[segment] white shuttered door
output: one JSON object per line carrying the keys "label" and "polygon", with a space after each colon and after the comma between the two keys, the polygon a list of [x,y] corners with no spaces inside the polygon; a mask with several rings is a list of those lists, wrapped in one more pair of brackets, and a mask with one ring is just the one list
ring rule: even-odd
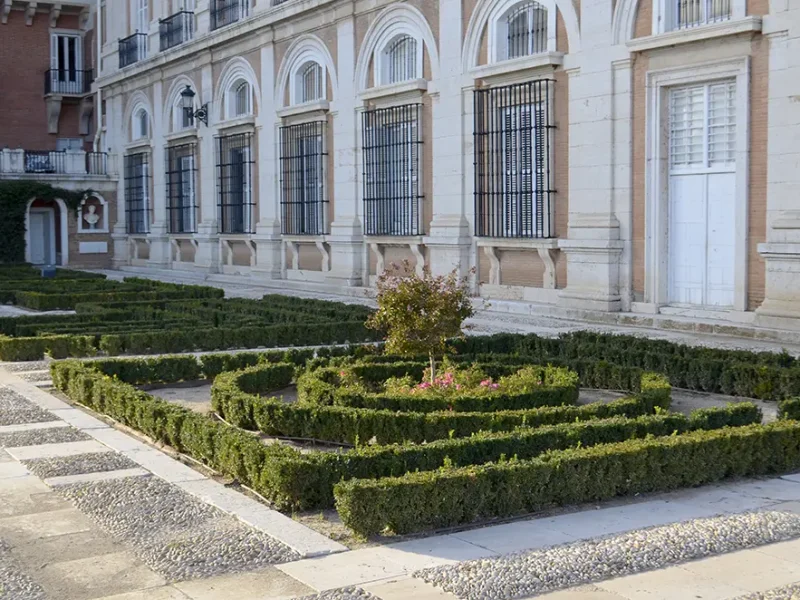
{"label": "white shuttered door", "polygon": [[670,90],[669,115],[669,290],[671,303],[717,307],[731,307],[734,297],[735,181],[736,177],[735,146],[735,81],[725,81],[677,88]]}

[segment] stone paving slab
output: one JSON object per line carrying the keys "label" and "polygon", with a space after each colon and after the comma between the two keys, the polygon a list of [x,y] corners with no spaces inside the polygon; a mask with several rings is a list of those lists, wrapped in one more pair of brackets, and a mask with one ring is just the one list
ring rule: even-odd
{"label": "stone paving slab", "polygon": [[70,475],[47,478],[43,480],[45,484],[51,487],[81,483],[119,479],[130,477],[149,475],[147,470],[140,468],[132,468],[113,471],[104,471],[84,474]]}
{"label": "stone paving slab", "polygon": [[47,444],[32,446],[12,447],[6,448],[6,451],[17,460],[22,461],[42,458],[71,456],[81,454],[95,452],[108,452],[108,447],[94,440],[71,442],[53,444]]}
{"label": "stone paving slab", "polygon": [[0,464],[0,480],[10,478],[14,478],[29,475],[28,469],[20,463],[16,462],[4,462]]}
{"label": "stone paving slab", "polygon": [[60,420],[55,421],[51,421],[30,423],[26,423],[0,426],[0,435],[7,433],[14,433],[24,431],[33,431],[38,430],[64,427],[68,427],[69,424]]}
{"label": "stone paving slab", "polygon": [[202,480],[207,479],[204,475],[157,450],[149,448],[145,450],[121,451],[122,454],[167,482],[173,483]]}
{"label": "stone paving slab", "polygon": [[199,580],[180,582],[174,584],[175,588],[193,600],[219,600],[229,598],[245,600],[287,600],[313,593],[313,590],[275,568],[271,567],[257,571],[220,576]]}
{"label": "stone paving slab", "polygon": [[83,430],[109,428],[109,425],[79,409],[75,408],[69,408],[67,409],[50,409],[51,413],[58,418],[62,419],[74,427]]}

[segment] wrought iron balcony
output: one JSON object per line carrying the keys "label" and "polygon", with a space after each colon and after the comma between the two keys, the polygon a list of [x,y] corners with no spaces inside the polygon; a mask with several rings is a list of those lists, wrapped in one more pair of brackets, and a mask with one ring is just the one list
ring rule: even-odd
{"label": "wrought iron balcony", "polygon": [[179,45],[192,39],[194,32],[194,13],[189,11],[181,11],[166,18],[159,21],[159,28],[160,50],[163,51]]}
{"label": "wrought iron balcony", "polygon": [[211,29],[215,30],[233,23],[245,18],[249,15],[249,0],[211,0]]}
{"label": "wrought iron balcony", "polygon": [[142,60],[147,57],[147,35],[143,33],[134,33],[133,35],[119,40],[119,68],[123,68]]}
{"label": "wrought iron balcony", "polygon": [[675,3],[675,29],[686,29],[731,19],[731,0],[673,0]]}
{"label": "wrought iron balcony", "polygon": [[45,72],[44,89],[44,94],[76,95],[77,96],[84,95],[90,92],[93,79],[93,74],[92,70],[59,69],[50,69]]}
{"label": "wrought iron balcony", "polygon": [[66,150],[60,151],[46,150],[2,149],[0,153],[0,172],[5,177],[19,177],[24,178],[26,174],[37,176],[47,174],[82,176],[90,175],[97,176],[104,176],[110,173],[109,156],[106,152],[85,152],[81,150]]}

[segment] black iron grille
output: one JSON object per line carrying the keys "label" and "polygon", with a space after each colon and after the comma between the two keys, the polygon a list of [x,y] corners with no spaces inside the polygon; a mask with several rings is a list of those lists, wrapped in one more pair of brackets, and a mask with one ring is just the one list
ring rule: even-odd
{"label": "black iron grille", "polygon": [[211,0],[210,6],[211,28],[213,30],[226,26],[246,17],[249,11],[249,0]]}
{"label": "black iron grille", "polygon": [[363,159],[365,234],[370,235],[394,235],[398,236],[421,235],[420,210],[422,197],[420,175],[420,156],[422,143],[420,137],[422,104],[410,104],[401,106],[365,111],[363,115]]}
{"label": "black iron grille", "polygon": [[520,6],[507,16],[507,40],[508,58],[514,58],[542,53],[547,50],[548,33],[547,29],[548,23],[547,9],[535,1]]}
{"label": "black iron grille", "polygon": [[169,233],[196,233],[196,216],[197,212],[196,195],[196,163],[195,144],[186,144],[167,148],[166,161],[166,195],[167,225]]}
{"label": "black iron grille", "polygon": [[160,50],[163,51],[181,44],[192,39],[194,32],[194,16],[193,12],[187,11],[181,11],[166,18],[159,21],[159,30]]}
{"label": "black iron grille", "polygon": [[551,201],[555,192],[552,188],[551,159],[552,133],[555,127],[550,120],[553,80],[539,80],[508,86],[474,91],[474,159],[476,236],[510,238],[547,238],[553,236]]}
{"label": "black iron grille", "polygon": [[128,233],[141,234],[149,232],[149,187],[150,181],[149,158],[147,153],[138,153],[125,156],[124,174],[125,188],[126,229]]}
{"label": "black iron grille", "polygon": [[280,127],[280,158],[282,233],[294,235],[319,235],[325,233],[327,205],[326,182],[326,170],[325,165],[327,154],[325,143],[326,121],[317,121]]}
{"label": "black iron grille", "polygon": [[252,182],[253,164],[252,141],[253,133],[244,133],[217,138],[217,164],[219,233],[252,233],[252,215],[253,211],[252,194]]}

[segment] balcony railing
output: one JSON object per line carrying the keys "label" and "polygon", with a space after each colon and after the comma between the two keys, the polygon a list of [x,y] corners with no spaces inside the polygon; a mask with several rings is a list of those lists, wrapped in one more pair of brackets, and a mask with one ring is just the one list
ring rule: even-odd
{"label": "balcony railing", "polygon": [[133,35],[119,40],[119,68],[123,68],[142,60],[147,57],[147,35],[143,33],[134,33]]}
{"label": "balcony railing", "polygon": [[160,50],[163,51],[186,42],[192,39],[194,32],[194,12],[182,11],[164,19],[159,21]]}
{"label": "balcony railing", "polygon": [[211,29],[214,30],[228,25],[243,19],[249,15],[249,0],[211,0]]}
{"label": "balcony railing", "polygon": [[52,151],[48,150],[41,151],[18,149],[2,149],[0,153],[0,173],[15,175],[37,175],[50,174],[87,176],[85,175],[101,176],[108,175],[112,170],[109,155],[103,152],[86,152],[79,150]]}
{"label": "balcony railing", "polygon": [[90,70],[50,69],[45,72],[44,87],[44,94],[79,95],[89,94],[94,73]]}
{"label": "balcony railing", "polygon": [[674,0],[675,4],[675,29],[686,29],[731,19],[731,0]]}

